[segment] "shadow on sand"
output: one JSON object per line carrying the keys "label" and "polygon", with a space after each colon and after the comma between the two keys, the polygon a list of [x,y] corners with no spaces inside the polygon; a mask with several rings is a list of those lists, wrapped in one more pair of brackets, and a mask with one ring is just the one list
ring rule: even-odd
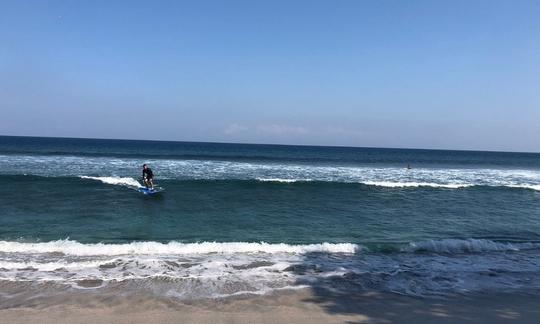
{"label": "shadow on sand", "polygon": [[[297,284],[310,285],[310,293],[308,297],[304,298],[303,302],[316,304],[329,314],[346,316],[353,319],[345,323],[493,323],[540,323],[540,298],[532,295],[500,292],[442,298],[425,298],[408,296],[387,292],[382,292],[361,286],[359,275],[321,278],[315,282],[307,282],[299,279]],[[317,262],[318,255],[305,255],[305,263],[294,267],[290,270],[298,275],[302,275]]]}

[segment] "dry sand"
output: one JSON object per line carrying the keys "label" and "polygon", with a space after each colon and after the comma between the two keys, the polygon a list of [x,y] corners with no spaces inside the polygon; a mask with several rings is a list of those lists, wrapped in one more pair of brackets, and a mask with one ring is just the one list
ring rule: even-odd
{"label": "dry sand", "polygon": [[306,289],[299,291],[282,293],[264,296],[233,298],[182,303],[169,299],[157,299],[143,296],[135,297],[89,295],[63,299],[36,299],[33,304],[4,306],[0,310],[0,323],[203,323],[215,324],[224,323],[540,323],[540,299],[528,295],[505,294],[477,297],[467,297],[439,300],[415,298],[389,294],[382,294],[373,292],[352,295],[334,294],[329,291],[321,292]]}

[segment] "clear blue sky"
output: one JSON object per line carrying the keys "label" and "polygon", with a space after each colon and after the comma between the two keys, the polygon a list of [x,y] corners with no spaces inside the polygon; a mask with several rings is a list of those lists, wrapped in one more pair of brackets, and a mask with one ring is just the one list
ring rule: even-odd
{"label": "clear blue sky", "polygon": [[235,142],[532,151],[540,151],[540,1],[231,1],[0,1],[0,135],[23,135]]}

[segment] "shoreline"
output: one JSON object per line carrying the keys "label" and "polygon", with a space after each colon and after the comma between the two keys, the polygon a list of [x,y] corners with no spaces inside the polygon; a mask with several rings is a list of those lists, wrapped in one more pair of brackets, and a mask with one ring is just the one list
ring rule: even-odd
{"label": "shoreline", "polygon": [[353,293],[334,292],[330,290],[319,290],[315,288],[307,288],[301,290],[280,292],[257,296],[247,296],[187,301],[180,301],[170,298],[160,298],[141,295],[123,296],[119,295],[87,294],[76,296],[67,294],[61,298],[38,297],[29,305],[14,306],[9,308],[0,308],[0,317],[4,323],[29,323],[33,322],[48,323],[147,323],[151,321],[163,323],[358,323],[540,323],[540,298],[530,295],[518,293],[495,293],[439,299],[417,298],[388,293],[381,293],[372,291]]}

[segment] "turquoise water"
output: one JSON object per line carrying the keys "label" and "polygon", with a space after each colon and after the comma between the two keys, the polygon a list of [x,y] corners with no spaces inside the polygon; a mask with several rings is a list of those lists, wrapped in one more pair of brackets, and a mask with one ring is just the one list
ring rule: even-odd
{"label": "turquoise water", "polygon": [[[6,185],[0,187],[0,279],[7,281],[27,280],[75,286],[82,280],[96,279],[103,283],[97,289],[152,279],[174,280],[162,293],[186,298],[222,296],[240,293],[257,293],[332,280],[346,280],[348,285],[415,295],[428,296],[510,289],[533,289],[540,272],[540,154],[259,145],[103,140],[0,137],[0,173]],[[136,192],[143,162],[149,164],[165,193],[150,197]],[[194,289],[193,277],[200,283]]]}

